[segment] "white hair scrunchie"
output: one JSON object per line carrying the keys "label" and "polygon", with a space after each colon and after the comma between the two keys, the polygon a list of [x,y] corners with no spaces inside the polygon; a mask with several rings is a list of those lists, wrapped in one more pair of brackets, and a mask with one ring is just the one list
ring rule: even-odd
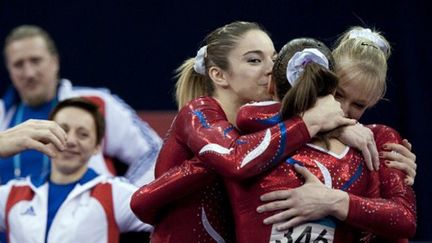
{"label": "white hair scrunchie", "polygon": [[329,64],[328,60],[324,54],[315,48],[307,48],[299,52],[296,52],[291,58],[288,63],[286,73],[287,79],[291,86],[294,86],[297,82],[298,78],[300,77],[304,70],[304,68],[308,63],[313,62],[322,66],[329,69]]}
{"label": "white hair scrunchie", "polygon": [[206,74],[205,63],[205,57],[207,54],[207,45],[201,47],[198,51],[195,58],[194,67],[195,72],[200,73],[198,74],[204,75]]}
{"label": "white hair scrunchie", "polygon": [[357,38],[363,38],[368,40],[372,42],[376,45],[387,55],[388,53],[389,48],[386,42],[377,34],[371,31],[372,30],[368,28],[365,28],[361,29],[354,29],[349,32],[349,34],[348,39]]}

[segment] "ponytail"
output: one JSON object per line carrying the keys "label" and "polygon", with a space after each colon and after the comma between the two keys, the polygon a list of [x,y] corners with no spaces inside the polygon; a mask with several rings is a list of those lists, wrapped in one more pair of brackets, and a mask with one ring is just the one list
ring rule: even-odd
{"label": "ponytail", "polygon": [[303,74],[299,78],[297,83],[290,89],[288,91],[282,100],[281,115],[284,120],[292,117],[292,116],[300,114],[309,109],[314,105],[319,97],[330,94],[336,90],[338,80],[335,74],[327,69],[316,63],[311,63],[306,65]]}
{"label": "ponytail", "polygon": [[[286,120],[296,115],[301,115],[306,111],[314,106],[318,98],[332,93],[336,90],[338,83],[338,79],[333,72],[334,62],[329,48],[323,43],[317,40],[310,38],[297,38],[287,43],[280,51],[274,65],[273,74],[273,79],[278,97],[282,101],[280,113],[283,120]],[[308,57],[308,55],[301,56],[306,48],[315,48],[324,55],[328,62],[328,65],[323,65],[322,58],[315,59],[320,55],[316,54]],[[327,149],[330,149],[329,136],[327,133],[320,133],[315,136],[326,144]],[[290,61],[298,62],[299,67],[289,65]],[[289,75],[295,72],[300,72],[299,76],[295,75]],[[293,57],[299,53],[302,54],[297,56],[297,60]],[[294,76],[295,80],[288,81]]]}
{"label": "ponytail", "polygon": [[195,58],[190,58],[185,61],[176,71],[176,79],[177,77],[175,96],[178,109],[180,109],[186,104],[190,101],[201,96],[207,96],[212,88],[209,81],[206,76],[199,74],[195,72],[193,67],[195,62]]}

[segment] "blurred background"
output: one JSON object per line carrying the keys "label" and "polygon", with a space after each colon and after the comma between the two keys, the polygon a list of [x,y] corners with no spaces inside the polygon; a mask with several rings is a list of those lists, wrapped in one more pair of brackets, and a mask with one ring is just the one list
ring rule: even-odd
{"label": "blurred background", "polygon": [[[317,38],[332,46],[338,35],[353,25],[374,27],[382,31],[393,47],[393,53],[389,61],[389,83],[386,99],[366,114],[361,123],[380,123],[392,126],[413,144],[413,150],[417,156],[418,169],[414,188],[417,194],[418,212],[418,228],[415,241],[432,241],[432,187],[428,176],[432,171],[432,163],[428,158],[428,138],[432,138],[432,99],[431,92],[432,44],[431,19],[432,9],[426,1],[376,1],[292,0],[187,1],[146,0],[64,1],[50,1],[0,0],[0,42],[3,49],[4,38],[11,29],[20,24],[34,24],[46,29],[57,43],[61,59],[61,77],[70,79],[76,85],[108,88],[141,113],[144,118],[149,117],[151,124],[167,117],[171,118],[176,109],[173,97],[173,72],[186,58],[194,56],[204,36],[215,28],[235,20],[255,21],[263,25],[270,33],[277,50],[294,37],[307,36]],[[2,57],[0,63],[0,95],[11,84]]]}

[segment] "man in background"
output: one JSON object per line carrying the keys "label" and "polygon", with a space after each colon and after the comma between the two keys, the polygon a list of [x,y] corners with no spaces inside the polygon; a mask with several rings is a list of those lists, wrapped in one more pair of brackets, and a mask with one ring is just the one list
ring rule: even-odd
{"label": "man in background", "polygon": [[[125,174],[126,178],[136,185],[140,186],[153,180],[154,164],[162,142],[160,138],[148,124],[142,121],[132,109],[119,98],[111,94],[108,90],[85,87],[74,87],[68,79],[59,79],[59,54],[54,42],[47,32],[37,26],[23,25],[12,30],[5,40],[4,51],[5,63],[13,85],[9,88],[0,100],[0,131],[17,125],[29,119],[47,119],[49,114],[59,101],[72,97],[83,97],[97,104],[105,119],[106,130],[102,147],[102,152],[95,155],[90,159],[89,166],[101,174],[116,174],[113,164],[109,158],[114,158],[128,165],[128,169]],[[47,156],[35,150],[30,150],[16,155],[0,159],[0,184],[4,184],[12,179],[29,175],[36,176],[42,176],[49,171],[50,162]]]}

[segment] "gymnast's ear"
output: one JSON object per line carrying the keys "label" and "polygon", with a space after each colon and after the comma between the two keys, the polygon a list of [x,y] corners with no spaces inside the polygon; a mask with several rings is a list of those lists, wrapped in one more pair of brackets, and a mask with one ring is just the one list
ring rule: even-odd
{"label": "gymnast's ear", "polygon": [[229,74],[220,68],[215,66],[213,66],[209,68],[208,73],[209,76],[213,83],[218,86],[223,87],[225,88],[229,86],[229,83],[227,78]]}

